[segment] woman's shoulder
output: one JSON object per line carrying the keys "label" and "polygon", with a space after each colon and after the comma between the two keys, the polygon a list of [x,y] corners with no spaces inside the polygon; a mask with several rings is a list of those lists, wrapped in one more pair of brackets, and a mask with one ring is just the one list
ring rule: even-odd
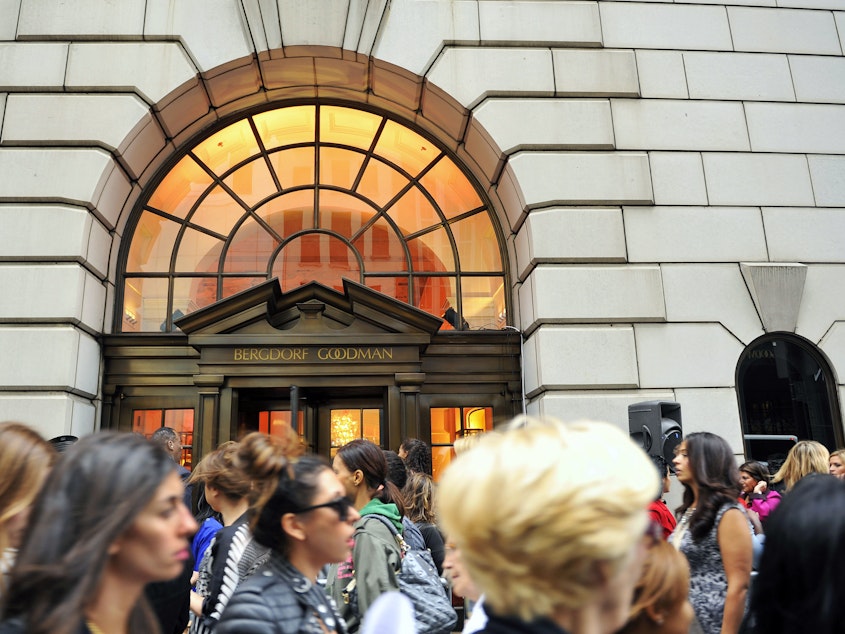
{"label": "woman's shoulder", "polygon": [[296,631],[287,629],[284,625],[293,621],[300,622],[303,610],[294,591],[287,582],[268,569],[258,571],[248,579],[239,585],[228,604],[215,630],[219,634],[242,634],[277,631],[281,632]]}
{"label": "woman's shoulder", "polygon": [[356,535],[361,533],[375,535],[384,538],[387,534],[392,538],[394,534],[399,532],[388,518],[376,513],[371,513],[363,516],[355,522]]}
{"label": "woman's shoulder", "polygon": [[737,510],[742,513],[744,513],[742,506],[737,500],[728,500],[721,503],[721,505],[717,508],[715,517],[717,522],[729,511],[733,510]]}

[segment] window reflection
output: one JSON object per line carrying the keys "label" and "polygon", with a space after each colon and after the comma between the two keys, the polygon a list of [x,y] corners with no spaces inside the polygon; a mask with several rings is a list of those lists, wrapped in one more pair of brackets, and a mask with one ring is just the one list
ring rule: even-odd
{"label": "window reflection", "polygon": [[238,169],[223,181],[232,191],[237,192],[238,198],[251,208],[269,196],[279,191],[265,160],[261,157],[250,162]]}
{"label": "window reflection", "polygon": [[208,229],[223,236],[228,235],[234,227],[236,222],[244,215],[245,209],[226,191],[220,187],[214,187],[209,194],[202,202],[190,218],[191,223]]}
{"label": "window reflection", "polygon": [[238,229],[229,247],[223,270],[227,273],[257,273],[266,274],[268,263],[280,243],[254,218],[249,218]]}
{"label": "window reflection", "polygon": [[438,479],[455,455],[453,447],[456,439],[464,436],[482,433],[493,430],[493,407],[476,406],[474,407],[438,407],[430,409],[431,435],[434,479]]}
{"label": "window reflection", "polygon": [[482,202],[474,188],[454,162],[444,156],[437,163],[421,180],[421,185],[429,191],[444,214],[448,218],[453,218],[465,212],[480,208],[482,206]]}
{"label": "window reflection", "polygon": [[193,152],[200,161],[218,175],[222,175],[234,166],[246,159],[259,153],[258,144],[248,120],[241,120],[221,130],[196,146]]}
{"label": "window reflection", "polygon": [[381,116],[374,114],[342,107],[330,106],[321,106],[320,111],[320,143],[333,143],[351,146],[364,150],[369,150],[376,133],[383,119]]}
{"label": "window reflection", "polygon": [[244,117],[197,143],[164,176],[148,197],[125,252],[122,321],[123,332],[152,332],[172,328],[172,313],[187,314],[277,275],[285,291],[314,280],[340,290],[344,278],[355,280],[444,319],[443,329],[485,328],[506,326],[504,270],[501,247],[494,221],[480,194],[461,169],[436,143],[386,116],[339,105],[304,105],[279,108]]}
{"label": "window reflection", "polygon": [[361,283],[360,268],[354,253],[344,242],[327,234],[308,233],[292,240],[285,245],[276,260],[272,274],[282,282],[282,290],[286,292],[315,281],[339,291],[343,290],[343,277]]}
{"label": "window reflection", "polygon": [[172,214],[184,219],[196,201],[212,182],[212,179],[192,157],[186,156],[168,173],[162,182],[151,195],[149,202],[150,207]]}
{"label": "window reflection", "polygon": [[489,217],[486,213],[479,213],[455,222],[449,225],[455,240],[463,272],[497,272],[502,270],[501,253],[485,247],[491,243],[496,243],[495,230]]}
{"label": "window reflection", "polygon": [[441,218],[432,205],[419,188],[413,187],[389,208],[388,215],[395,221],[403,235],[409,235],[417,232],[422,228],[426,228],[441,224]]}
{"label": "window reflection", "polygon": [[170,262],[175,242],[180,226],[175,223],[160,216],[145,211],[141,217],[135,231],[127,261],[126,271],[135,272],[167,272],[170,268]]}
{"label": "window reflection", "polygon": [[254,116],[253,118],[260,137],[266,150],[271,150],[278,147],[303,143],[313,143],[314,137],[316,114],[316,107],[311,105],[289,107],[268,111]]}

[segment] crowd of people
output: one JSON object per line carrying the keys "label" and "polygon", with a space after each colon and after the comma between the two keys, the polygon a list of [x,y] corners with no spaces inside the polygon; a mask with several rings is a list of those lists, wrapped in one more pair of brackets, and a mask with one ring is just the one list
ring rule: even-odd
{"label": "crowd of people", "polygon": [[[48,441],[24,424],[0,423],[0,634],[261,634],[447,634],[453,631],[489,634],[835,634],[845,621],[845,450],[830,452],[817,441],[799,441],[773,475],[765,463],[749,461],[740,465],[726,440],[709,432],[689,433],[676,448],[673,463],[646,454],[615,426],[598,422],[565,423],[521,417],[490,432],[456,439],[454,457],[437,484],[432,478],[431,447],[417,439],[405,439],[396,454],[362,438],[339,447],[331,462],[306,452],[292,428],[277,436],[254,432],[219,446],[188,471],[179,464],[178,435],[164,427],[149,439],[131,433],[105,432]],[[682,504],[675,510],[665,504],[672,471],[683,488]],[[452,606],[464,598],[467,618],[458,625]]]}

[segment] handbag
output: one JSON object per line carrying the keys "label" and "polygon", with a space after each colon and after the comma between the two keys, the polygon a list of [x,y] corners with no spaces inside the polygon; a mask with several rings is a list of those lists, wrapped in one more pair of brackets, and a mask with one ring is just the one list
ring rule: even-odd
{"label": "handbag", "polygon": [[[365,517],[375,518],[387,526],[399,546],[402,557],[400,570],[396,574],[400,592],[410,600],[414,608],[414,615],[418,634],[440,634],[451,632],[453,627],[457,622],[457,614],[452,606],[444,585],[436,570],[431,554],[428,550],[414,549],[409,546],[390,520],[376,513]],[[349,604],[353,614],[359,617],[356,582],[354,576],[342,593],[345,602]]]}

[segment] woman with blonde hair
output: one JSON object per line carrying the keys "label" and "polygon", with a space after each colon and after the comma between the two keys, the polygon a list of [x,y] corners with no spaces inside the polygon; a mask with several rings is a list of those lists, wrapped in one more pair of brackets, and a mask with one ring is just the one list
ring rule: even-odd
{"label": "woman with blonde hair", "polygon": [[6,595],[7,578],[14,562],[17,551],[24,537],[32,504],[43,483],[56,456],[56,452],[50,444],[36,432],[27,426],[19,423],[5,422],[0,425],[0,502],[0,552],[3,556],[0,560],[0,596]]}
{"label": "woman with blonde hair", "polygon": [[454,440],[453,447],[456,456],[466,452],[478,444],[478,442],[483,438],[484,432],[467,434],[458,437]]}
{"label": "woman with blonde hair", "polygon": [[648,458],[620,429],[606,423],[584,422],[570,424],[536,421],[505,431],[488,432],[473,450],[459,456],[446,470],[438,490],[438,516],[449,540],[457,546],[473,579],[485,593],[485,609],[489,619],[481,633],[610,634],[624,624],[646,551],[646,529],[650,527],[646,510],[658,487],[657,473]]}
{"label": "woman with blonde hair", "polygon": [[426,548],[430,551],[438,573],[442,576],[445,553],[445,546],[443,538],[436,524],[434,500],[435,496],[435,485],[430,475],[413,471],[408,477],[406,484],[402,491],[406,515],[422,534]]}
{"label": "woman with blonde hair", "polygon": [[829,473],[840,479],[845,479],[845,449],[840,449],[831,453],[829,459]]}
{"label": "woman with blonde hair", "polygon": [[800,479],[811,473],[829,473],[829,452],[821,443],[810,440],[803,440],[796,443],[789,451],[783,464],[772,479],[772,487],[781,492],[789,492]]}
{"label": "woman with blonde hair", "polygon": [[654,545],[647,555],[640,578],[636,585],[628,622],[617,634],[687,634],[694,615],[692,607],[688,600],[689,590],[689,567],[685,557],[667,542],[661,541]]}

